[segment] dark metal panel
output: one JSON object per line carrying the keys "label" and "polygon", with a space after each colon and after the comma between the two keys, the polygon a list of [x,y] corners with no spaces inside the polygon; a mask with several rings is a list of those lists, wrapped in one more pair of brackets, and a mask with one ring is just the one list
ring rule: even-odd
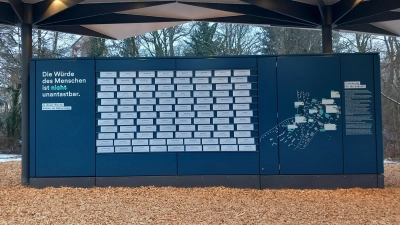
{"label": "dark metal panel", "polygon": [[95,178],[93,177],[57,177],[55,178],[30,178],[30,187],[36,188],[57,187],[72,187],[87,188],[91,188],[95,186]]}
{"label": "dark metal panel", "polygon": [[258,99],[259,121],[260,153],[260,174],[279,174],[279,152],[278,145],[272,143],[268,138],[270,132],[274,132],[273,128],[277,126],[277,89],[276,66],[276,57],[258,57]]}
{"label": "dark metal panel", "polygon": [[355,7],[360,3],[363,1],[361,0],[342,0],[332,5],[332,22],[335,23],[348,13]]}
{"label": "dark metal panel", "polygon": [[103,24],[112,24],[135,23],[146,23],[169,22],[180,22],[189,21],[185,19],[166,18],[136,15],[135,15],[111,13],[104,16],[102,15],[89,17],[85,18],[76,19],[65,21],[52,23],[51,25],[61,25],[65,26],[78,25],[82,25]]}
{"label": "dark metal panel", "polygon": [[152,58],[140,59],[136,58],[122,59],[123,58],[115,59],[108,59],[96,58],[96,71],[125,71],[134,70],[132,71],[141,70],[175,70],[175,59],[171,58],[157,58],[159,59]]}
{"label": "dark metal panel", "polygon": [[177,158],[176,153],[137,153],[133,154],[96,154],[96,176],[101,177],[126,176],[160,176],[177,175]]}
{"label": "dark metal panel", "polygon": [[385,12],[387,13],[383,13],[368,17],[348,22],[349,23],[337,24],[340,26],[345,26],[361,24],[373,23],[380,22],[395,20],[400,20],[400,12]]}
{"label": "dark metal panel", "polygon": [[357,25],[342,26],[338,26],[334,29],[345,30],[355,32],[360,32],[367,33],[384,35],[393,36],[398,36],[398,35],[389,31],[380,28],[370,24],[359,24]]}
{"label": "dark metal panel", "polygon": [[204,152],[200,153],[178,153],[178,175],[252,175],[259,174],[259,152],[219,152],[211,153]]}
{"label": "dark metal panel", "polygon": [[258,175],[207,175],[203,176],[145,176],[123,177],[96,177],[96,186],[101,187],[117,186],[122,187],[134,187],[149,186],[164,187],[166,186],[192,188],[195,187],[212,187],[223,186],[233,188],[245,188],[260,189],[260,180]]}
{"label": "dark metal panel", "polygon": [[0,22],[5,22],[3,23],[15,25],[15,23],[17,23],[18,18],[16,14],[10,4],[2,2],[0,2]]}
{"label": "dark metal panel", "polygon": [[32,4],[33,8],[33,23],[36,23],[48,18],[71,7],[84,1],[85,0],[64,0],[61,2],[56,1],[52,0],[43,0],[45,1],[41,1],[34,4]]}
{"label": "dark metal panel", "polygon": [[280,1],[272,0],[241,0],[244,2],[263,8],[282,14],[302,20],[310,23],[319,24],[320,22],[320,16],[319,11],[317,6],[301,3],[289,0],[278,0]]}
{"label": "dark metal panel", "polygon": [[184,4],[191,5],[206,8],[220,10],[230,12],[247,15],[250,16],[254,16],[258,17],[284,21],[289,22],[296,23],[304,25],[312,25],[312,24],[302,20],[298,20],[298,19],[280,14],[273,11],[258,7],[253,5],[241,4],[231,4],[209,3],[186,2],[181,2],[179,3]]}
{"label": "dark metal panel", "polygon": [[42,27],[40,26],[36,28],[38,29],[42,29],[46,30],[62,32],[71,33],[88,36],[110,39],[116,39],[112,37],[106,35],[87,28],[80,26],[50,26]]}
{"label": "dark metal panel", "polygon": [[[343,120],[343,128],[344,172],[346,174],[377,174],[377,155],[375,109],[374,82],[374,55],[343,55],[341,58],[341,80],[343,91],[343,96],[346,102],[342,107],[343,116],[345,116],[345,120]],[[366,88],[357,89],[351,88],[345,88],[344,82],[360,82],[361,85],[366,85]],[[368,127],[370,124],[370,130]]]}
{"label": "dark metal panel", "polygon": [[[338,114],[339,109],[342,104],[342,98],[338,97],[335,93],[341,91],[340,74],[340,57],[333,55],[326,56],[278,57],[277,79],[278,81],[278,126],[273,128],[278,132],[269,134],[266,138],[271,139],[279,145],[280,174],[343,174],[342,126],[342,119],[343,115]],[[331,99],[327,101],[333,103],[324,103],[324,99]],[[327,104],[334,105],[328,109]],[[332,97],[332,91],[334,91],[334,97]]]}
{"label": "dark metal panel", "polygon": [[176,61],[176,65],[178,70],[187,70],[210,69],[257,69],[257,61],[255,57],[245,57],[241,58],[241,57],[230,58],[212,57],[197,59],[178,58]]}
{"label": "dark metal panel", "polygon": [[84,18],[101,15],[106,16],[106,14],[114,13],[115,12],[124,11],[143,8],[160,5],[172,3],[172,1],[168,1],[164,2],[133,2],[115,3],[93,4],[79,4],[65,10],[53,16],[38,23],[40,25],[46,25],[58,22],[71,20],[76,19]]}
{"label": "dark metal panel", "polygon": [[[78,60],[55,60],[50,63],[47,61],[37,61],[36,64],[36,131],[36,177],[58,177],[95,176],[95,74],[94,70],[95,65],[93,59]],[[42,110],[42,103],[62,103],[66,106],[71,106],[71,110]],[[62,76],[59,71],[75,73],[73,76]],[[57,90],[56,86],[61,87],[65,89]],[[65,79],[67,82],[62,83],[60,79]],[[70,79],[76,83],[69,83]],[[50,93],[57,95],[52,97]],[[82,82],[75,82],[80,79]],[[72,93],[77,93],[74,97]]]}
{"label": "dark metal panel", "polygon": [[[349,188],[378,188],[378,179],[378,175],[374,174],[366,174],[364,175],[277,175],[261,176],[260,185],[261,183],[261,189],[287,189],[285,188],[294,189],[326,189]],[[384,178],[379,178],[381,180]]]}
{"label": "dark metal panel", "polygon": [[384,175],[380,174],[378,174],[378,182],[376,183],[378,183],[377,187],[383,189],[385,187],[384,182]]}
{"label": "dark metal panel", "polygon": [[375,118],[376,132],[375,130],[376,142],[377,164],[377,173],[379,174],[383,174],[384,172],[384,167],[383,144],[383,136],[382,131],[383,133],[382,118],[382,106],[381,97],[382,99],[381,91],[381,87],[380,64],[380,59],[379,55],[374,55],[373,58],[374,62],[373,64],[374,74],[375,96]]}
{"label": "dark metal panel", "polygon": [[200,19],[196,21],[200,21],[214,22],[225,23],[230,23],[251,24],[260,24],[258,25],[264,24],[274,26],[279,26],[283,27],[287,26],[292,27],[306,27],[310,28],[315,26],[304,24],[300,24],[292,22],[279,20],[272,19],[253,16],[243,15],[245,16],[220,17],[214,18]]}
{"label": "dark metal panel", "polygon": [[30,91],[29,95],[30,99],[30,115],[29,119],[30,125],[30,157],[29,162],[30,160],[29,166],[30,164],[30,178],[35,177],[36,177],[36,87],[35,83],[36,79],[36,61],[31,59],[30,64],[30,78],[29,76],[30,82]]}
{"label": "dark metal panel", "polygon": [[392,0],[380,0],[378,1],[363,1],[339,20],[338,23],[344,23],[352,21],[371,16],[387,12],[400,8],[400,1]]}

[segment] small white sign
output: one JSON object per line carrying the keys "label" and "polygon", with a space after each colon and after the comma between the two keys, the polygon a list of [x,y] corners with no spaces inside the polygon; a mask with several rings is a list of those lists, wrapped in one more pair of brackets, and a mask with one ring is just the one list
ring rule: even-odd
{"label": "small white sign", "polygon": [[121,71],[120,73],[120,77],[136,77],[136,71]]}
{"label": "small white sign", "polygon": [[113,77],[117,77],[117,73],[115,72],[110,72],[112,71],[108,72],[100,72],[100,77],[109,77],[107,78]]}

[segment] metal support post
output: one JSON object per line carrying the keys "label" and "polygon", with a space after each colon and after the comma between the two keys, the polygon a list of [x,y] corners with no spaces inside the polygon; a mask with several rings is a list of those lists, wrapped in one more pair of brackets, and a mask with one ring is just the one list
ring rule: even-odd
{"label": "metal support post", "polygon": [[29,88],[30,84],[29,80],[30,74],[30,60],[32,57],[32,8],[31,4],[24,4],[24,20],[21,25],[21,41],[22,47],[21,64],[22,74],[21,78],[22,94],[22,98],[21,102],[22,108],[22,148],[21,152],[22,156],[21,175],[21,181],[22,185],[29,185],[30,157],[30,137],[29,133],[30,125],[29,127],[30,119],[30,107]]}

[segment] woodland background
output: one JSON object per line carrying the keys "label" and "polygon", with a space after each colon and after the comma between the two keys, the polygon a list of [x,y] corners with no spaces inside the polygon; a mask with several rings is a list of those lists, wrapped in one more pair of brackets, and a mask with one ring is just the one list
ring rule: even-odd
{"label": "woodland background", "polygon": [[[39,30],[33,30],[33,58],[87,57],[154,57],[177,56],[222,56],[243,55],[298,54],[321,53],[322,39],[321,32],[317,30],[265,27],[232,24],[194,22],[169,28],[122,40],[111,40],[73,35],[64,33]],[[333,33],[333,52],[338,53],[371,52],[379,52],[381,59],[381,71],[384,153],[386,159],[400,160],[400,38],[348,33]],[[21,88],[20,81],[21,75],[20,60],[21,50],[20,31],[18,27],[0,26],[0,153],[20,153],[21,119]]]}

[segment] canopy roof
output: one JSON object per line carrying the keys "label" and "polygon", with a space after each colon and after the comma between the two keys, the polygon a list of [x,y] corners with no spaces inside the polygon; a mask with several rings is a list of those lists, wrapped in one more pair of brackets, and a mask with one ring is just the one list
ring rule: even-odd
{"label": "canopy roof", "polygon": [[46,0],[42,1],[32,0],[0,0],[0,24],[17,25],[24,23],[33,24],[33,28],[115,39],[122,39],[165,28],[193,21],[200,21],[247,24],[318,29],[325,25],[332,25],[332,30],[358,32],[396,36],[400,36],[400,0],[288,0],[182,0],[178,1],[156,0]]}

